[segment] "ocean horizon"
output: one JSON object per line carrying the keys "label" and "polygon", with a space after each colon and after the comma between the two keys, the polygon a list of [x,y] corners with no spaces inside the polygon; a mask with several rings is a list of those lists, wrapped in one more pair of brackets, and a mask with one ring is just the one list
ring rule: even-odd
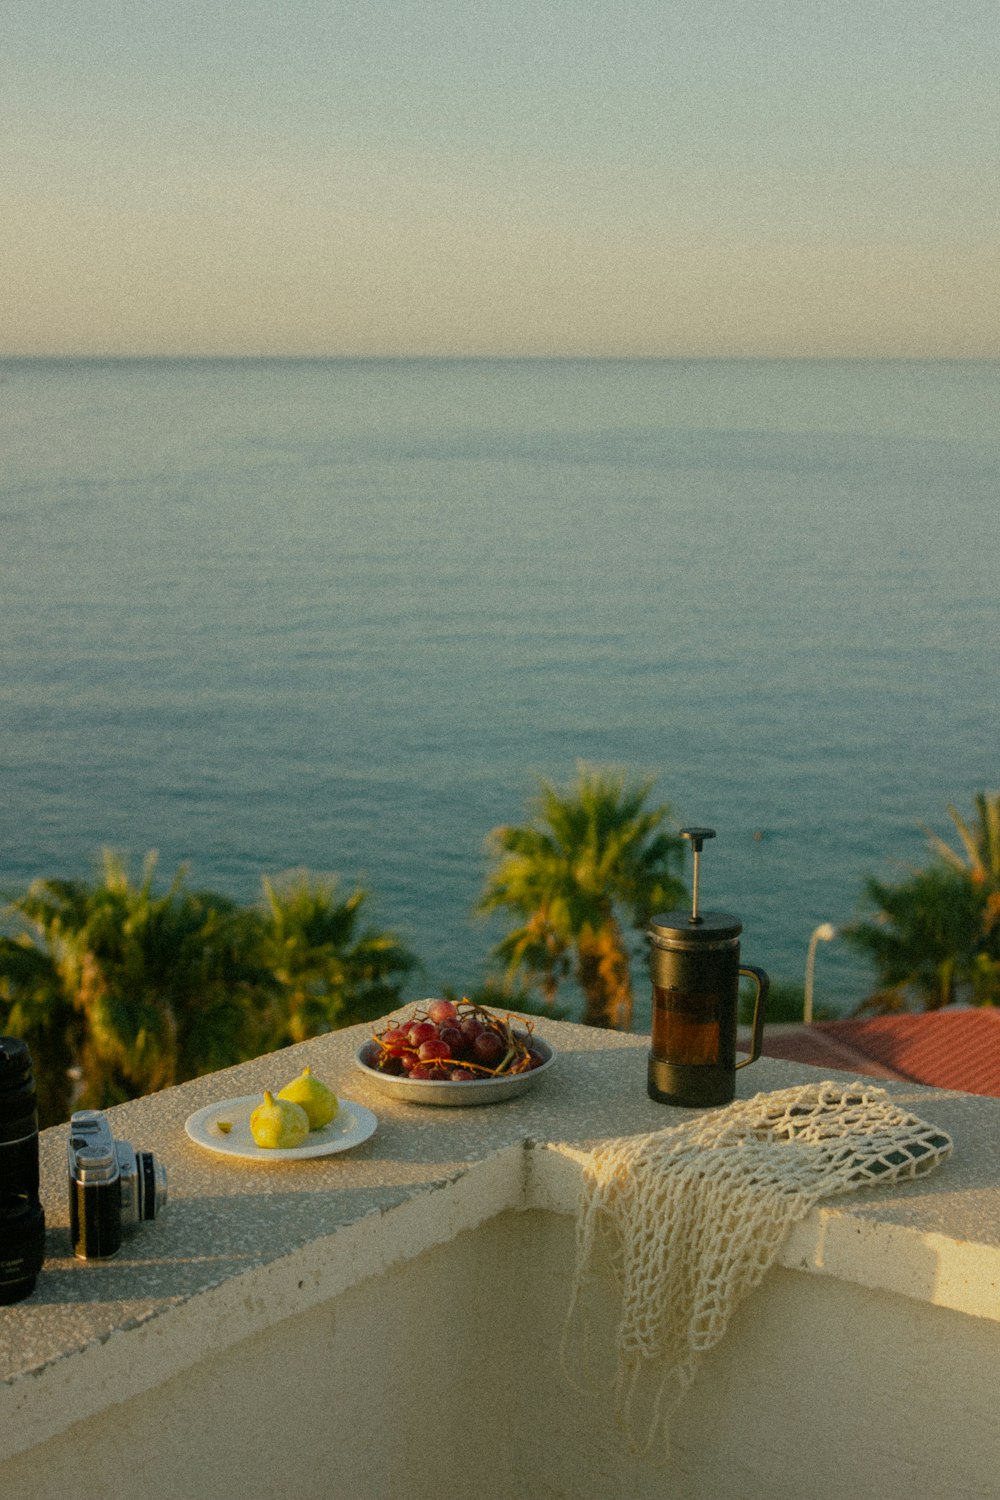
{"label": "ocean horizon", "polygon": [[[87,875],[104,846],[141,858],[157,848],[164,882],[184,863],[193,884],[252,901],[264,875],[300,866],[371,886],[370,920],[396,930],[424,961],[410,997],[479,984],[503,925],[471,918],[487,869],[484,839],[492,826],[523,820],[538,775],[566,785],[580,761],[650,776],[678,822],[717,828],[702,862],[702,903],[742,918],[744,960],[801,983],[811,930],[852,919],[867,873],[891,879],[927,858],[922,821],[949,836],[948,802],[967,813],[975,791],[999,786],[996,679],[1000,623],[992,545],[1000,464],[1000,363],[968,361],[67,356],[0,360],[0,516],[3,528],[0,888],[15,891],[38,876]],[[848,1011],[872,988],[867,968],[835,940],[817,955],[816,1002]],[[648,985],[636,940],[637,1027],[648,1017]]]}

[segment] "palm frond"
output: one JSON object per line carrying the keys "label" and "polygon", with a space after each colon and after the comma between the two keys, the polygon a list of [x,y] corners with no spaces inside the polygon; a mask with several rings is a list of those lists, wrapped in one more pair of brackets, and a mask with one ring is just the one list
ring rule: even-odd
{"label": "palm frond", "polygon": [[685,894],[673,870],[682,868],[682,841],[668,830],[672,815],[668,804],[648,807],[654,781],[578,763],[576,782],[566,790],[541,777],[529,805],[529,822],[495,828],[486,841],[493,863],[476,909],[483,914],[506,910],[518,923],[496,950],[509,975],[537,973],[545,953],[537,940],[543,930],[562,955],[575,950],[578,975],[590,994],[587,1004],[588,1017],[625,1017],[631,1013],[631,985],[621,923],[643,924],[656,906],[677,904]]}

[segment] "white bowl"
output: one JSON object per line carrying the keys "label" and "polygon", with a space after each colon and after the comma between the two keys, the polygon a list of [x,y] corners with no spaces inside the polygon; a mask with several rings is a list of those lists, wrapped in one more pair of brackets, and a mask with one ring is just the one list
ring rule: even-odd
{"label": "white bowl", "polygon": [[408,1075],[394,1075],[383,1072],[372,1064],[380,1052],[376,1041],[368,1041],[360,1047],[355,1056],[355,1064],[363,1074],[388,1095],[403,1101],[437,1106],[460,1107],[483,1105],[502,1101],[526,1092],[554,1063],[556,1054],[550,1044],[534,1035],[531,1043],[546,1059],[541,1065],[522,1073],[464,1081],[411,1079]]}

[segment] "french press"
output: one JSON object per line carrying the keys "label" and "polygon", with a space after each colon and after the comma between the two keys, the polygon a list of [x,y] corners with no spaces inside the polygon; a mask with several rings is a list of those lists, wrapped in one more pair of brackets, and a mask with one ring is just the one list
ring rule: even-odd
{"label": "french press", "polygon": [[[685,1107],[717,1106],[730,1102],[735,1096],[735,1070],[759,1058],[769,980],[763,969],[739,964],[739,937],[743,925],[734,915],[699,911],[699,865],[703,842],[716,836],[713,829],[701,827],[681,830],[681,836],[691,841],[693,852],[692,912],[670,912],[653,918],[648,929],[652,986],[652,1043],[648,1064],[648,1093],[655,1101]],[[756,985],[750,1054],[736,1063],[736,1040],[739,976],[750,976]]]}

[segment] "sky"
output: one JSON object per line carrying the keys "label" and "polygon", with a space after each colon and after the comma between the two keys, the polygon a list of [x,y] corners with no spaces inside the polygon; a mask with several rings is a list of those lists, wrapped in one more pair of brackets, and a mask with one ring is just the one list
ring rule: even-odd
{"label": "sky", "polygon": [[1000,357],[1000,6],[993,0],[492,0],[4,0],[0,9],[0,355],[811,357]]}

